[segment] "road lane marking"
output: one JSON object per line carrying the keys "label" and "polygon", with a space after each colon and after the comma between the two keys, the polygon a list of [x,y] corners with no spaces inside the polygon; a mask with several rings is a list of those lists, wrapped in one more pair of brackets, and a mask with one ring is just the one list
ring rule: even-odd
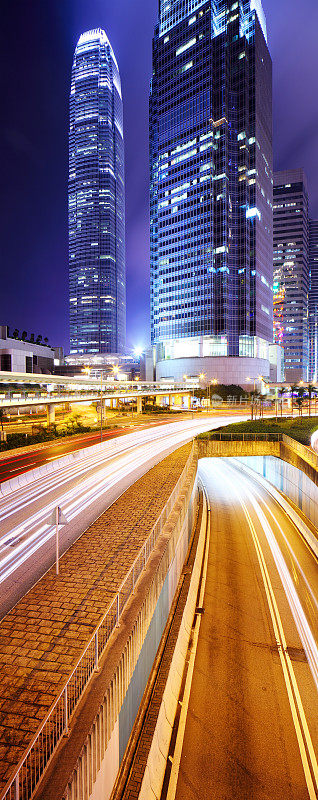
{"label": "road lane marking", "polygon": [[24,465],[23,467],[21,466],[17,468],[9,470],[8,471],[9,473],[18,471],[25,470],[34,465],[38,463],[39,462],[33,462],[30,464]]}
{"label": "road lane marking", "polygon": [[[289,605],[291,609],[298,632],[304,648],[317,690],[318,690],[318,649],[309,624],[298,596],[297,591],[273,531],[259,503],[255,498],[260,496],[255,487],[255,478],[252,479],[253,492],[251,492],[251,480],[243,476],[242,481],[250,487],[245,490],[260,520],[274,559]],[[282,533],[281,529],[274,516],[275,523]],[[306,585],[310,588],[308,583],[305,578]],[[264,502],[263,498],[260,499]]]}
{"label": "road lane marking", "polygon": [[[264,477],[252,469],[235,458],[235,461],[240,462],[234,467],[238,470],[245,473],[255,481],[257,481],[285,512],[306,545],[307,548],[316,561],[318,561],[318,543],[314,539],[314,535],[310,529],[302,519],[297,512],[284,496]],[[298,518],[299,524],[297,525],[293,519],[294,515]],[[305,531],[307,531],[310,538],[310,542],[306,537]],[[226,459],[227,464],[233,469],[233,465],[228,464],[228,459]]]}
{"label": "road lane marking", "polygon": [[[243,498],[239,491],[230,482],[227,476],[223,476],[241,504],[251,532],[260,568],[273,626],[275,638],[281,663],[290,706],[298,743],[310,800],[317,800],[318,796],[314,785],[313,777],[318,791],[318,766],[298,686],[292,664],[287,648],[287,643],[282,622],[278,608],[276,599],[270,578],[265,559],[255,527]],[[262,514],[268,527],[270,527],[263,513],[259,506],[259,520],[266,535],[264,528],[264,519],[262,524],[261,518]],[[252,494],[245,489],[247,495]],[[254,502],[250,499],[255,510]]]}
{"label": "road lane marking", "polygon": [[[179,722],[175,746],[173,754],[171,771],[166,800],[174,800],[177,788],[183,745],[185,731],[194,670],[199,635],[202,618],[200,614],[196,614],[192,645],[189,659]],[[208,566],[208,562],[210,545],[210,532],[211,524],[210,505],[207,492],[204,488],[206,497],[207,509],[207,529],[205,551],[201,585],[200,590],[199,605],[203,607]]]}

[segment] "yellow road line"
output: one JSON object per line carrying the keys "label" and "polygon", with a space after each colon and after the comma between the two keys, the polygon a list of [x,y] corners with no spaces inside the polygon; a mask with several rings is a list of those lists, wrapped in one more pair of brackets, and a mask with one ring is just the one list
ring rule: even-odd
{"label": "yellow road line", "polygon": [[[310,800],[317,800],[317,795],[312,776],[313,775],[318,789],[318,766],[307,722],[291,660],[287,650],[287,644],[283,626],[276,599],[261,546],[255,527],[243,498],[239,492],[224,475],[224,478],[229,484],[241,503],[245,515],[251,532],[259,563],[271,617],[285,682],[297,738]],[[260,507],[260,515],[264,516],[266,523],[270,527]],[[311,762],[311,769],[309,765],[308,754]]]}

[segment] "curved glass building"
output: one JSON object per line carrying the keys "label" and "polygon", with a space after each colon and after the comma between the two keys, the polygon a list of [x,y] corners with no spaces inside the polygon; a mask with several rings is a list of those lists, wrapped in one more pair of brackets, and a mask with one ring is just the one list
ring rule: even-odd
{"label": "curved glass building", "polygon": [[82,34],[76,48],[73,62],[70,101],[69,162],[69,266],[70,288],[70,354],[77,354],[81,356],[123,352],[125,348],[126,321],[125,260],[125,216],[123,111],[120,77],[116,58],[105,32],[99,28]]}
{"label": "curved glass building", "polygon": [[273,341],[272,187],[272,65],[267,43],[266,21],[260,0],[159,0],[159,19],[153,42],[153,72],[150,99],[151,322],[152,326],[152,342],[156,349],[157,377],[195,375],[202,371],[224,383],[241,382],[249,375],[266,375],[269,369],[269,344]]}

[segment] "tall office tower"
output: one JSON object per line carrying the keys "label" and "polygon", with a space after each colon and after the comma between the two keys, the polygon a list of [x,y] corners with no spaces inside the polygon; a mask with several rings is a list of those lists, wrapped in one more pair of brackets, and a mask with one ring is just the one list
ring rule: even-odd
{"label": "tall office tower", "polygon": [[272,336],[272,66],[266,38],[266,23],[260,0],[159,0],[159,22],[153,39],[153,72],[150,101],[151,225],[151,315],[152,341],[157,355],[157,377],[195,375],[202,371],[224,383],[243,383],[248,376],[268,375],[268,351]]}
{"label": "tall office tower", "polygon": [[318,220],[310,220],[309,223],[309,312],[309,380],[317,382],[318,377]]}
{"label": "tall office tower", "polygon": [[125,347],[126,304],[125,293],[125,215],[123,109],[119,71],[112,48],[104,31],[96,28],[81,35],[76,48],[73,62],[70,99],[69,170],[69,266],[70,288],[70,353],[80,355],[87,363],[95,354],[122,353]]}
{"label": "tall office tower", "polygon": [[287,381],[293,383],[308,379],[309,354],[308,339],[309,244],[308,194],[307,181],[303,169],[278,172],[274,174],[274,341],[284,347],[285,355],[285,373]]}

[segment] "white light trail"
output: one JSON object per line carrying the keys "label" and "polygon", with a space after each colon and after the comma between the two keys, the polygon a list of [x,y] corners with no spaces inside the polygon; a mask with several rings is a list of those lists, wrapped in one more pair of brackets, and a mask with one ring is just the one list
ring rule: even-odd
{"label": "white light trail", "polygon": [[[43,475],[43,467],[33,471],[32,482],[28,480],[28,474],[22,475],[24,485],[19,486],[8,495],[0,499],[0,516],[2,532],[0,536],[0,584],[10,577],[29,558],[55,535],[55,526],[49,525],[47,521],[56,505],[61,506],[70,523],[78,518],[80,526],[83,514],[93,503],[105,497],[105,508],[107,508],[107,495],[115,486],[119,486],[138,468],[145,471],[171,450],[186,443],[199,433],[219,426],[224,421],[222,417],[203,417],[199,420],[189,420],[135,432],[99,445],[91,454],[89,448],[76,453],[70,463],[63,463],[50,464],[50,472]],[[78,533],[83,533],[83,526]]]}
{"label": "white light trail", "polygon": [[[243,491],[230,480],[230,474],[234,472],[237,479],[237,469],[219,461],[218,466],[219,477],[229,488],[229,493],[236,496],[242,507],[248,523],[256,550],[271,616],[276,641],[291,709],[310,800],[316,800],[318,787],[318,766],[298,685],[289,653],[285,634],[275,595],[270,578],[268,568],[256,529],[244,500],[245,495],[252,506],[270,547],[301,641],[306,654],[316,687],[318,690],[318,653],[317,646],[311,631],[286,564],[271,527],[264,513],[254,495],[254,481],[240,474],[240,487],[243,482]],[[256,482],[259,477],[255,474]]]}

